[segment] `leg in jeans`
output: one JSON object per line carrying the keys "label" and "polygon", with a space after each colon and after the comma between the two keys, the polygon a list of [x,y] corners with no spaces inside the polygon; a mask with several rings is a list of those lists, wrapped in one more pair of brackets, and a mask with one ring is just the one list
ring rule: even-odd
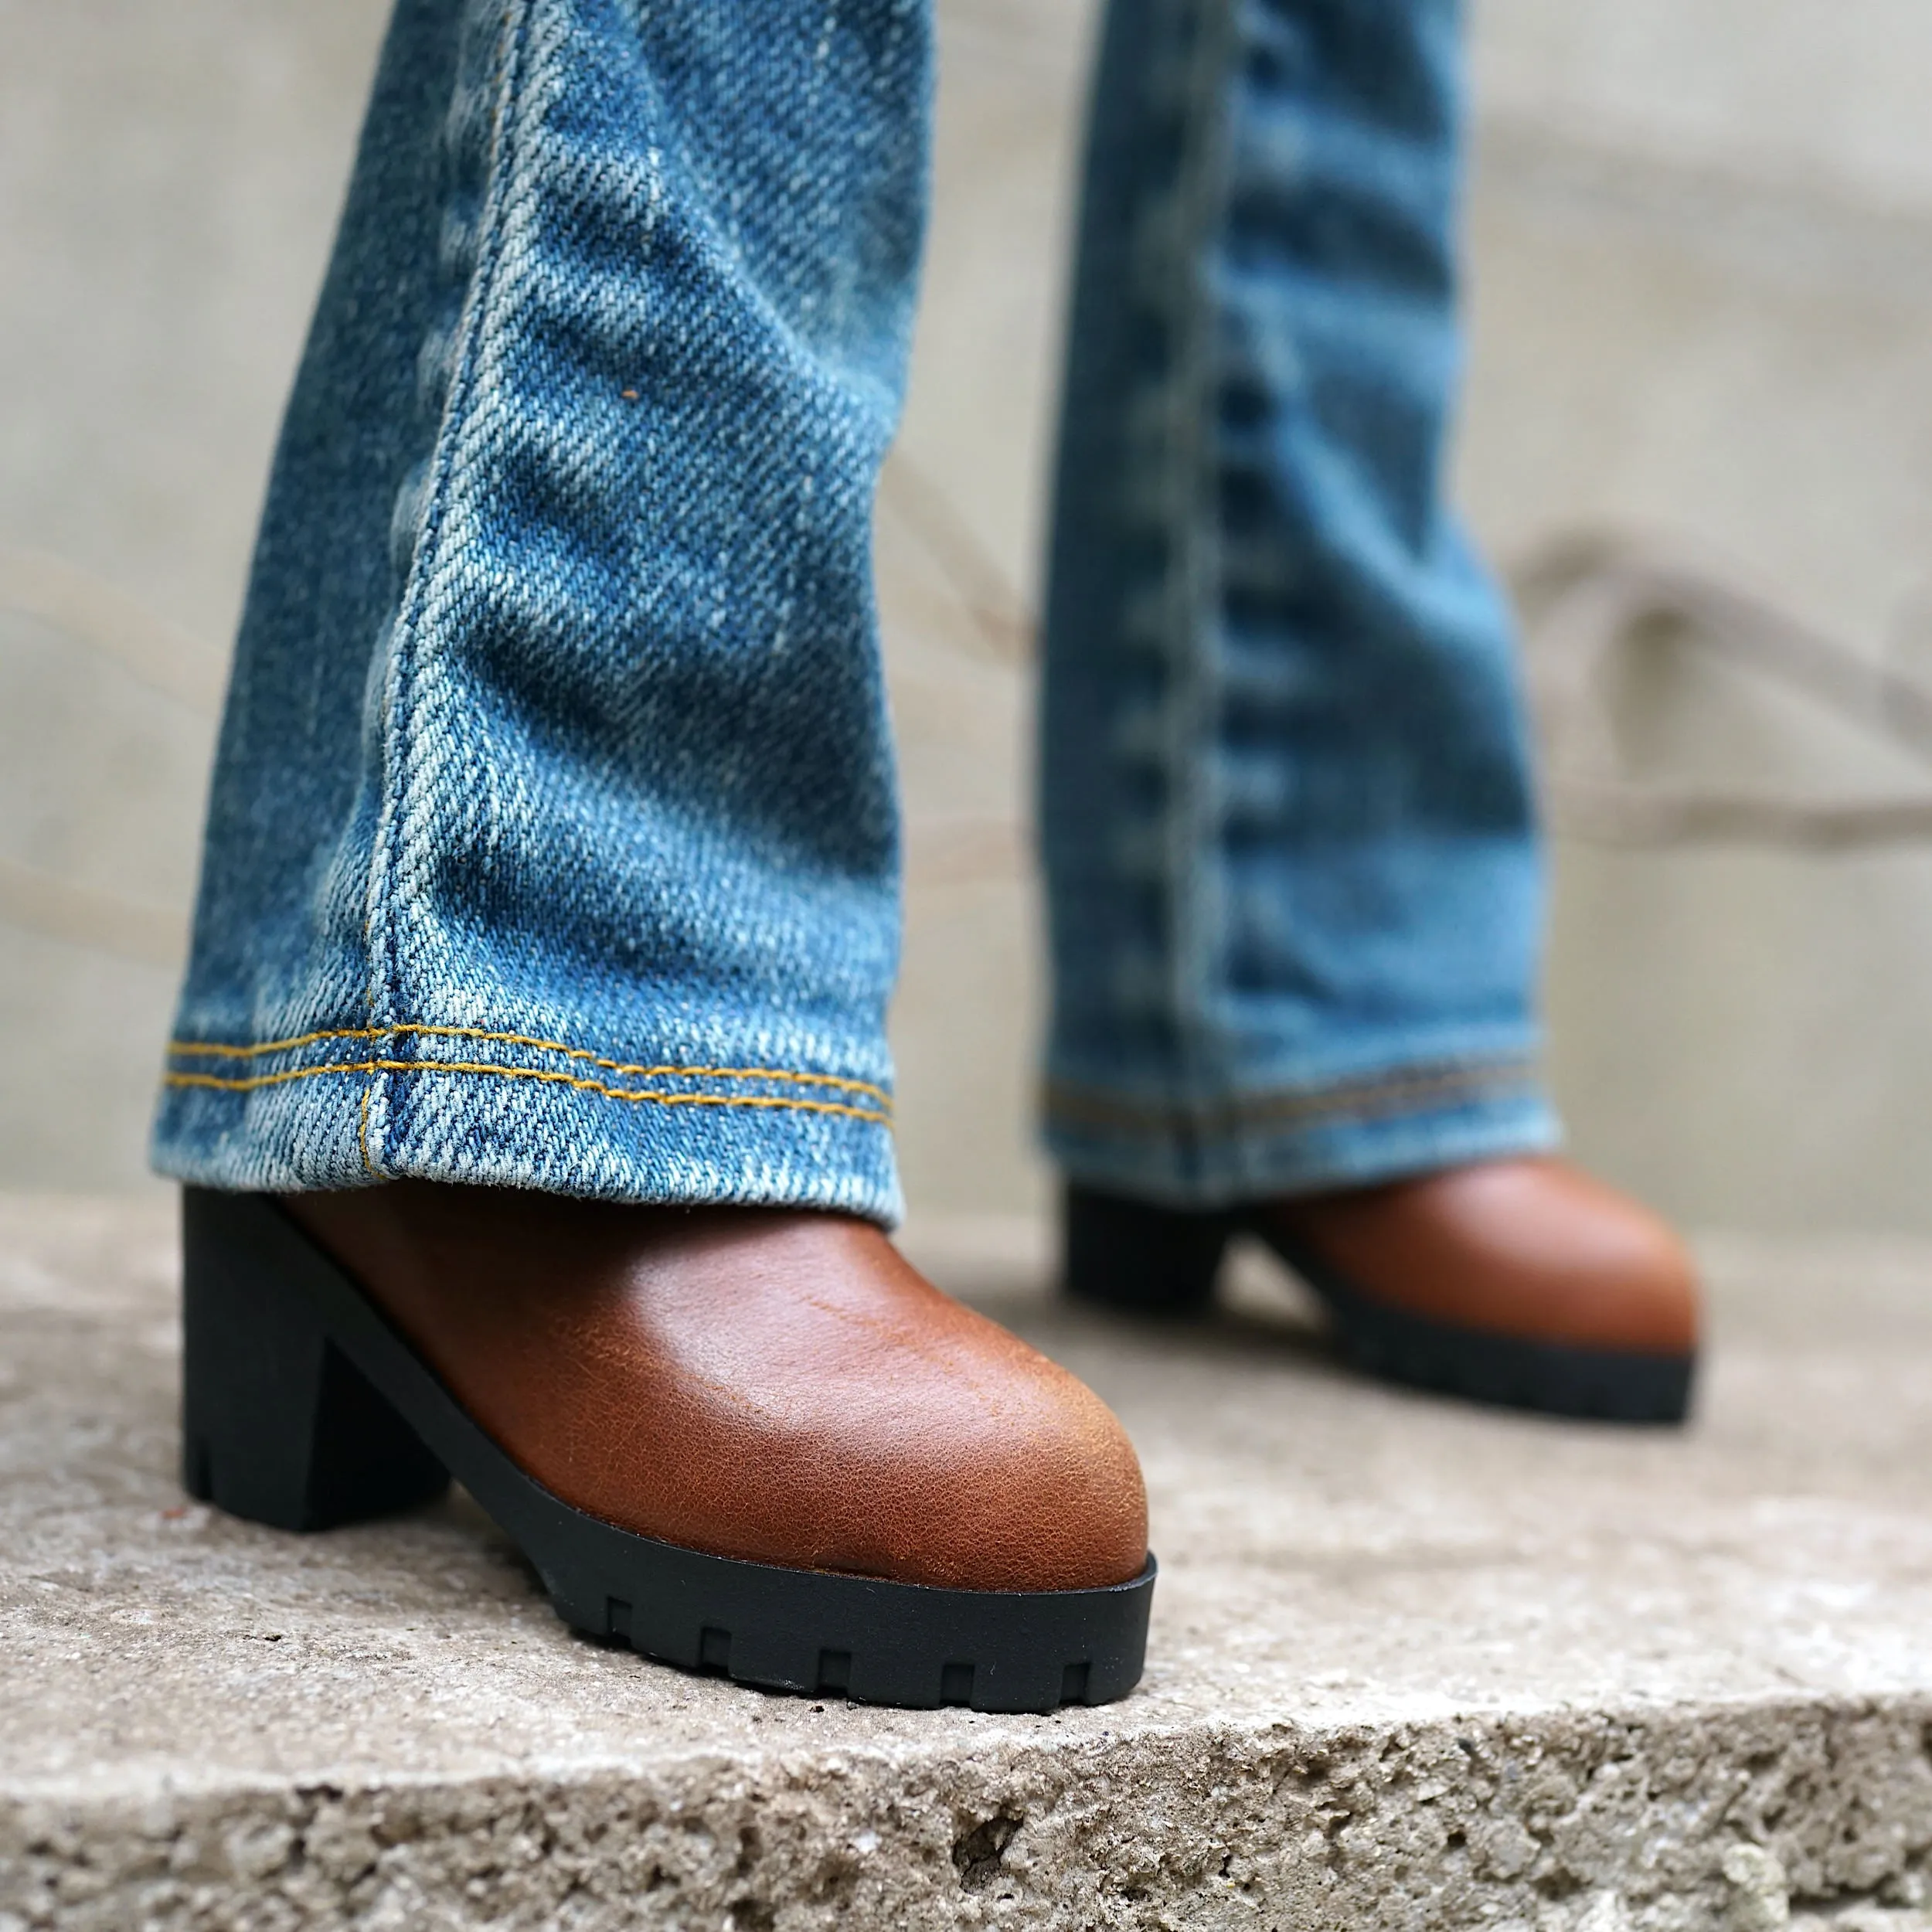
{"label": "leg in jeans", "polygon": [[884,1],[808,21],[785,10],[405,0],[396,17],[327,285],[289,410],[264,517],[215,777],[196,933],[156,1144],[165,1172],[230,1189],[345,1188],[402,1175],[638,1201],[764,1202],[896,1216],[883,1012],[896,965],[898,832],[868,570],[872,480],[900,403],[921,218],[927,30],[917,7]]}
{"label": "leg in jeans", "polygon": [[[1076,1284],[1120,1298],[1104,1277],[1163,1226],[1179,1248],[1155,1298],[1199,1298],[1230,1216],[1265,1211],[1270,1235],[1335,1289],[1403,1287],[1423,1315],[1522,1332],[1540,1342],[1662,1356],[1681,1383],[1690,1304],[1681,1260],[1662,1230],[1548,1158],[1557,1127],[1536,1072],[1543,882],[1509,618],[1443,496],[1443,461],[1461,360],[1454,301],[1462,52],[1457,0],[1111,0],[1095,85],[1059,461],[1048,606],[1043,815],[1052,906],[1054,994],[1046,1101],[1049,1145],[1099,1222]],[[1526,1218],[1570,1228],[1605,1260],[1581,1294],[1555,1293],[1485,1232]],[[1386,1366],[1467,1380],[1434,1360],[1423,1335]],[[1308,1204],[1325,1199],[1369,1224],[1345,1239]],[[1150,1211],[1108,1219],[1107,1200]]]}
{"label": "leg in jeans", "polygon": [[1133,1455],[1113,1417],[1073,1379],[920,1281],[884,1239],[898,1209],[883,1014],[896,962],[898,825],[869,575],[872,496],[900,399],[923,204],[930,27],[923,2],[398,0],[333,258],[285,423],[262,525],[216,770],[194,948],[155,1144],[158,1165],[189,1184],[186,1462],[190,1486],[242,1512],[302,1528],[408,1502],[454,1471],[519,1540],[573,1621],[668,1657],[796,1689],[1012,1709],[1120,1695],[1134,1679],[1146,1612],[1145,1502]]}

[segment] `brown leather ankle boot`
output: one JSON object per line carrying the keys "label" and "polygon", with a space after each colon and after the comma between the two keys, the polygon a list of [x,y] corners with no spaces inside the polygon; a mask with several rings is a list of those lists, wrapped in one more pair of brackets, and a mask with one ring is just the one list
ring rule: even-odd
{"label": "brown leather ankle boot", "polygon": [[662,1657],[757,1682],[894,1702],[1036,1709],[1122,1696],[1138,1675],[1152,1572],[1138,1463],[1111,1413],[1070,1374],[924,1281],[869,1223],[827,1214],[760,1209],[650,1208],[403,1182],[359,1191],[270,1199],[189,1191],[186,1458],[189,1487],[236,1514],[306,1529],[416,1502],[454,1472],[529,1554],[570,1621]]}
{"label": "brown leather ankle boot", "polygon": [[1080,1298],[1145,1312],[1179,1313],[1206,1306],[1228,1238],[1245,1232],[1263,1240],[1322,1298],[1350,1359],[1372,1375],[1512,1406],[1627,1421],[1680,1421],[1686,1413],[1699,1333],[1699,1293],[1693,1264],[1675,1234],[1647,1209],[1560,1159],[1528,1157],[1468,1164],[1379,1185],[1261,1201],[1227,1210],[1196,1213],[1162,1208],[1076,1187],[1068,1193],[1066,1286]]}

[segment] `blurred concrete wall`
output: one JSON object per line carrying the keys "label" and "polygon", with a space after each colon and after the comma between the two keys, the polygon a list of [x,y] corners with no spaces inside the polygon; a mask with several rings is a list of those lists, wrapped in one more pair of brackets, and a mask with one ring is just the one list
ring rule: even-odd
{"label": "blurred concrete wall", "polygon": [[[1876,658],[1890,655],[1923,675],[1932,526],[1932,124],[1921,104],[1932,61],[1932,11],[1906,0],[1852,0],[1825,9],[1781,0],[1622,0],[1550,8],[1537,0],[1490,0],[1478,46],[1485,138],[1473,215],[1475,358],[1461,474],[1477,523],[1505,559],[1566,527],[1662,531],[1794,614]],[[1550,984],[1554,1070],[1581,1151],[1679,1212],[1705,1223],[1932,1226],[1932,862],[1922,847],[1811,857],[1742,851],[1623,855],[1560,844]],[[1726,680],[1679,670],[1638,695],[1647,739],[1668,766],[1832,798],[1872,786],[1924,788],[1924,774]]]}
{"label": "blurred concrete wall", "polygon": [[[279,402],[318,272],[383,11],[372,0],[301,9],[269,0],[73,0],[57,9],[0,0],[0,1185],[131,1185],[169,998],[217,683]],[[1488,0],[1475,22],[1480,136],[1470,216],[1474,354],[1458,485],[1478,528],[1505,563],[1575,530],[1658,531],[1864,651],[1923,649],[1932,472],[1932,128],[1920,103],[1932,61],[1932,14],[1916,1]],[[896,1017],[909,1187],[922,1208],[1024,1207],[1044,1198],[1028,1124],[1038,996],[1033,906],[1023,855],[1027,677],[1011,619],[1032,593],[1075,109],[1089,21],[1081,0],[946,0],[937,210],[910,410],[879,536],[891,668],[912,826],[906,976]],[[1616,853],[1560,842],[1550,980],[1554,1073],[1581,1152],[1694,1221],[1768,1226],[1832,1222],[1932,1229],[1924,1143],[1932,1122],[1932,858],[1914,849],[1824,859],[1738,851]],[[1611,692],[1637,760],[1828,788],[1870,783],[1879,753],[1745,684],[1654,653]]]}
{"label": "blurred concrete wall", "polygon": [[0,1177],[12,1185],[91,1186],[135,1184],[175,974],[175,925],[190,892],[216,689],[233,625],[273,431],[315,288],[382,19],[376,0],[186,0],[162,8],[138,0],[0,0],[0,901],[14,916],[0,922]]}

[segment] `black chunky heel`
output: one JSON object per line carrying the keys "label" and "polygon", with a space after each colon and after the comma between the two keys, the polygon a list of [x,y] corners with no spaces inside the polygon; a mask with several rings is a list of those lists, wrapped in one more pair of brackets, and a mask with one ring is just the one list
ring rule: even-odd
{"label": "black chunky heel", "polygon": [[1168,1209],[1075,1184],[1067,1186],[1064,1203],[1063,1286],[1073,1298],[1134,1314],[1175,1316],[1202,1314],[1211,1301],[1221,1260],[1233,1226],[1230,1218],[1218,1212]]}
{"label": "black chunky heel", "polygon": [[237,1516],[291,1531],[318,1530],[415,1507],[441,1495],[450,1479],[440,1461],[328,1337],[313,1304],[259,1247],[236,1240],[223,1223],[220,1199],[190,1189],[183,1198],[184,1342],[182,1482],[190,1494]]}

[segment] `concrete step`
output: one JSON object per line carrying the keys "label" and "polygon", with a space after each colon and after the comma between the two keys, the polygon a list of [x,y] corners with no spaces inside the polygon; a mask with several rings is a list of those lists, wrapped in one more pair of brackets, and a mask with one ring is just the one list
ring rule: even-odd
{"label": "concrete step", "polygon": [[1056,1308],[1042,1291],[1036,1238],[984,1224],[913,1239],[940,1277],[1066,1362],[1118,1407],[1145,1458],[1163,1571],[1146,1683],[1127,1703],[1040,1719],[867,1710],[692,1679],[569,1636],[492,1526],[461,1498],[417,1517],[302,1540],[230,1522],[187,1503],[175,1484],[174,1270],[165,1203],[0,1202],[0,1932],[32,1928],[757,1928],[1004,1927],[1539,1932],[1750,1932],[1784,1925],[1924,1929],[1932,1825],[1932,1252],[1711,1247],[1719,1342],[1697,1426],[1682,1438],[1484,1413],[1363,1386],[1340,1373],[1278,1282],[1246,1277],[1236,1311],[1198,1332],[1149,1335]]}

